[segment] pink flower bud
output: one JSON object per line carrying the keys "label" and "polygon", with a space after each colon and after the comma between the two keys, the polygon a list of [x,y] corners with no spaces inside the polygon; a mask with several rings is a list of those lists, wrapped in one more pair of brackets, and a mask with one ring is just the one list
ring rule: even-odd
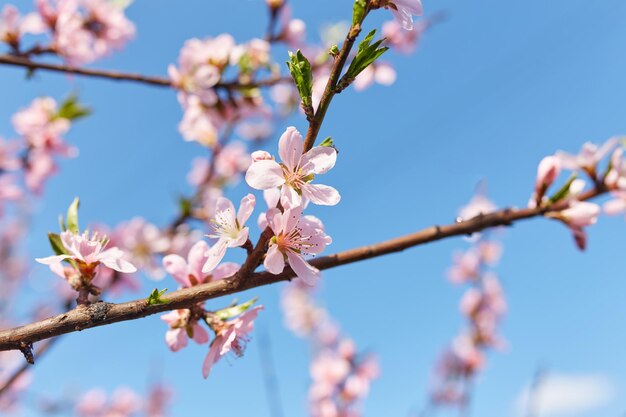
{"label": "pink flower bud", "polygon": [[271,154],[266,151],[259,150],[252,153],[251,155],[253,162],[256,162],[264,160],[271,160],[273,159],[271,155]]}
{"label": "pink flower bud", "polygon": [[539,200],[548,188],[556,179],[560,173],[561,167],[560,160],[554,156],[549,156],[542,159],[538,166],[536,182],[536,190]]}
{"label": "pink flower bud", "polygon": [[597,204],[588,202],[574,202],[570,207],[560,212],[560,216],[570,227],[579,228],[595,224],[597,221],[598,216],[600,212],[600,208]]}

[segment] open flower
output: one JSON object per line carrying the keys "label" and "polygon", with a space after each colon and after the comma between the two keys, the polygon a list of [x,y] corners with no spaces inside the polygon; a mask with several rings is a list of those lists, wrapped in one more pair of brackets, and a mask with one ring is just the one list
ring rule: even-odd
{"label": "open flower", "polygon": [[170,327],[165,336],[166,342],[170,349],[175,352],[187,346],[189,336],[198,344],[203,344],[209,342],[209,335],[206,329],[198,324],[198,320],[191,317],[191,311],[187,309],[179,309],[170,312],[161,316],[161,320],[165,321]]}
{"label": "open flower", "polygon": [[6,4],[0,14],[0,42],[4,42],[13,47],[18,47],[20,43],[22,35],[27,33],[36,34],[43,32],[44,26],[39,16],[35,13],[28,14],[22,17],[17,9],[12,4]]}
{"label": "open flower", "polygon": [[566,169],[575,170],[581,169],[593,176],[596,174],[596,167],[599,161],[603,159],[615,147],[618,142],[618,138],[614,137],[609,139],[601,146],[588,142],[583,145],[579,155],[573,155],[562,151],[558,151],[555,156],[560,160],[561,167]]}
{"label": "open flower", "polygon": [[216,331],[216,336],[211,345],[203,364],[202,370],[204,378],[207,378],[210,373],[212,366],[223,356],[232,351],[237,357],[241,357],[244,352],[246,344],[249,340],[248,335],[254,328],[254,323],[259,311],[263,309],[263,306],[257,306],[247,311],[237,318],[227,321],[221,321],[212,323],[212,328]]}
{"label": "open flower", "polygon": [[319,254],[332,242],[331,238],[325,234],[323,226],[320,220],[312,216],[302,217],[302,207],[286,209],[283,214],[276,208],[268,210],[267,217],[269,225],[274,233],[274,237],[270,241],[269,248],[264,263],[265,268],[272,274],[280,274],[283,270],[286,261],[293,270],[297,276],[310,285],[315,284],[320,275],[320,271],[305,261],[303,256],[307,254]]}
{"label": "open flower", "polygon": [[232,263],[225,263],[207,272],[203,272],[203,266],[207,263],[207,258],[206,254],[209,248],[208,244],[204,241],[198,241],[188,252],[187,260],[176,254],[172,254],[168,255],[163,258],[163,264],[167,272],[171,274],[178,283],[187,288],[204,283],[221,279],[232,275],[239,269],[239,265]]}
{"label": "open flower", "polygon": [[336,163],[337,154],[334,148],[321,146],[315,147],[303,154],[303,141],[302,137],[295,127],[289,127],[281,137],[279,141],[279,154],[282,160],[280,164],[270,159],[256,160],[250,166],[246,174],[246,180],[252,188],[263,190],[276,187],[281,187],[281,202],[284,207],[293,207],[302,205],[303,201],[309,201],[321,205],[336,205],[340,200],[340,196],[336,189],[325,185],[311,183],[316,175],[328,172]]}
{"label": "open flower", "polygon": [[76,234],[66,229],[60,236],[62,244],[66,254],[59,255],[36,259],[37,262],[51,266],[59,263],[65,260],[69,260],[75,262],[79,271],[83,277],[93,277],[97,267],[101,264],[118,272],[129,273],[135,272],[136,268],[129,262],[123,259],[124,253],[116,247],[105,249],[109,240],[105,237],[101,237],[96,233],[90,236],[88,232],[81,234]]}
{"label": "open flower", "polygon": [[255,198],[251,193],[242,198],[239,209],[236,214],[233,204],[229,199],[221,197],[218,199],[216,211],[213,219],[211,220],[214,232],[208,236],[219,240],[206,252],[207,261],[202,270],[208,272],[214,269],[223,258],[228,247],[239,247],[245,244],[248,239],[249,233],[249,228],[244,226],[254,209],[255,203]]}

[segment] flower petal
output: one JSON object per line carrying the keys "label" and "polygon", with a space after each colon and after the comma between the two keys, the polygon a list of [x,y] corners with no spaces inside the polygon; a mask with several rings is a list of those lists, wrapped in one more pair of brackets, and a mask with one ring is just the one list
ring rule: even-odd
{"label": "flower petal", "polygon": [[182,329],[178,328],[176,329],[171,329],[167,331],[165,336],[166,342],[169,347],[171,351],[175,352],[187,346],[188,342],[188,338],[186,332]]}
{"label": "flower petal", "polygon": [[36,258],[35,260],[40,263],[48,265],[58,264],[59,263],[66,259],[70,258],[70,256],[68,255],[59,255],[57,256],[52,256],[41,258]]}
{"label": "flower petal", "polygon": [[214,270],[225,255],[228,245],[228,241],[224,239],[219,239],[206,253],[207,260],[202,269],[203,274],[209,273]]}
{"label": "flower petal", "polygon": [[180,256],[175,254],[171,254],[163,257],[163,265],[167,272],[179,283],[185,287],[190,287],[191,285],[188,278],[188,269],[187,264],[184,259]]}
{"label": "flower petal", "polygon": [[248,194],[242,198],[239,209],[237,213],[237,220],[240,227],[244,227],[243,226],[247,221],[251,215],[255,207],[256,200],[254,195]]}
{"label": "flower petal", "polygon": [[281,273],[284,269],[284,260],[283,253],[279,251],[278,246],[276,245],[271,245],[268,250],[264,262],[265,269],[272,274],[277,274]]}
{"label": "flower petal", "polygon": [[295,127],[291,126],[286,129],[279,141],[279,154],[283,163],[290,171],[294,171],[299,164],[303,151],[303,139],[301,135]]}
{"label": "flower petal", "polygon": [[285,183],[282,169],[277,162],[269,160],[262,160],[251,164],[246,173],[246,181],[251,188],[262,190],[277,187]]}
{"label": "flower petal", "polygon": [[201,240],[192,246],[188,254],[188,269],[185,274],[193,274],[198,281],[202,281],[203,273],[203,268],[207,260],[206,254],[209,249],[209,245],[205,241]]}
{"label": "flower petal", "polygon": [[303,172],[307,174],[324,174],[334,167],[337,159],[337,152],[333,147],[318,146],[313,148],[304,154],[301,161],[301,167]]}
{"label": "flower petal", "polygon": [[314,204],[332,206],[338,204],[341,198],[340,195],[336,189],[332,187],[320,184],[307,184],[302,187],[302,192],[303,196]]}
{"label": "flower petal", "polygon": [[196,323],[193,327],[193,340],[198,344],[203,344],[208,342],[209,340],[209,335],[205,328]]}
{"label": "flower petal", "polygon": [[302,256],[288,250],[287,256],[289,264],[299,278],[300,278],[307,284],[312,286],[316,284],[320,276],[320,271],[305,261]]}

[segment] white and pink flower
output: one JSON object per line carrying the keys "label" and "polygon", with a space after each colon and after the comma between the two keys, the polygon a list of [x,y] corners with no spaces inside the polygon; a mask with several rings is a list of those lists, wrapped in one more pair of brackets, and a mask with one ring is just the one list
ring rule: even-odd
{"label": "white and pink flower", "polygon": [[204,378],[208,377],[213,366],[218,360],[229,352],[233,352],[237,357],[241,357],[245,350],[246,345],[249,340],[248,334],[254,329],[254,323],[259,311],[263,309],[263,306],[257,306],[247,311],[237,318],[212,324],[212,328],[216,331],[216,336],[211,345],[203,364],[202,371]]}
{"label": "white and pink flower", "polygon": [[303,281],[310,285],[315,285],[320,275],[320,271],[308,263],[303,256],[309,254],[320,254],[332,240],[325,232],[321,221],[313,216],[302,216],[302,207],[293,207],[281,212],[276,208],[268,210],[267,215],[268,223],[274,234],[270,242],[264,263],[265,268],[272,274],[280,274],[283,270],[286,262]]}
{"label": "white and pink flower", "polygon": [[256,198],[251,193],[242,198],[239,209],[236,213],[234,206],[231,201],[226,198],[220,197],[217,202],[217,206],[214,216],[211,220],[213,233],[208,236],[219,240],[206,252],[207,260],[202,270],[206,272],[213,270],[223,258],[226,252],[227,248],[231,248],[243,246],[248,239],[249,233],[249,228],[245,224],[254,210]]}
{"label": "white and pink flower", "polygon": [[172,254],[168,255],[163,258],[163,264],[166,270],[182,287],[187,288],[232,276],[239,268],[238,264],[229,262],[224,263],[205,272],[202,271],[207,261],[207,252],[210,248],[206,242],[201,240],[192,246],[189,252],[186,260],[182,257],[176,254]]}
{"label": "white and pink flower", "polygon": [[264,190],[281,186],[281,202],[285,208],[299,206],[308,201],[321,205],[336,205],[340,200],[340,196],[336,189],[329,186],[311,183],[316,175],[323,174],[329,171],[336,163],[337,153],[334,148],[318,146],[311,149],[303,154],[303,141],[302,137],[295,127],[289,127],[281,137],[279,143],[279,154],[282,160],[280,164],[274,160],[263,159],[254,161],[246,173],[246,181],[252,188]]}
{"label": "white and pink flower", "polygon": [[82,234],[76,234],[66,229],[60,236],[61,242],[66,254],[58,255],[42,258],[36,258],[37,262],[48,265],[52,268],[53,265],[59,264],[65,260],[70,260],[76,263],[78,269],[84,277],[93,277],[96,269],[100,264],[119,272],[126,273],[136,272],[136,268],[129,262],[124,259],[124,253],[116,247],[106,248],[108,241],[107,237],[102,237],[95,234],[90,236],[87,231]]}
{"label": "white and pink flower", "polygon": [[171,327],[166,333],[165,338],[167,344],[171,351],[175,352],[187,346],[190,337],[198,344],[203,344],[209,342],[209,335],[206,329],[199,324],[197,319],[191,318],[191,311],[187,309],[178,309],[165,314],[159,317]]}

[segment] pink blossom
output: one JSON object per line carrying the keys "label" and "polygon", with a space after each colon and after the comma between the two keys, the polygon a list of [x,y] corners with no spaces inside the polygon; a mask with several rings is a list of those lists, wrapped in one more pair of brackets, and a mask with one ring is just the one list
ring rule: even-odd
{"label": "pink blossom", "polygon": [[384,23],[382,27],[382,36],[386,39],[386,43],[399,53],[408,54],[414,52],[421,37],[426,28],[426,25],[419,23],[414,26],[414,30],[408,31],[403,29],[398,21],[393,20]]}
{"label": "pink blossom", "polygon": [[75,407],[76,413],[82,417],[130,417],[140,410],[142,404],[138,395],[130,389],[125,387],[121,387],[114,391],[113,395],[109,399],[104,391],[100,389],[93,389],[84,393],[78,401]]}
{"label": "pink blossom", "polygon": [[391,10],[397,20],[405,30],[413,30],[414,26],[413,23],[413,15],[422,15],[422,7],[421,0],[387,0],[385,7],[386,8]]}
{"label": "pink blossom", "polygon": [[603,205],[603,209],[606,214],[611,215],[616,215],[626,211],[626,191],[621,190],[615,191],[611,193],[613,199],[608,201]]}
{"label": "pink blossom", "polygon": [[222,34],[215,38],[210,38],[202,40],[196,38],[186,41],[180,52],[178,67],[170,64],[168,71],[171,79],[175,86],[187,93],[197,95],[204,104],[215,104],[217,97],[212,88],[220,81],[222,72],[231,60],[231,56],[235,47],[234,40],[230,34]]}
{"label": "pink blossom", "polygon": [[610,169],[605,178],[604,177],[604,182],[607,187],[614,189],[626,189],[626,162],[623,157],[624,149],[623,147],[619,147],[613,151],[610,162]]}
{"label": "pink blossom", "polygon": [[222,357],[231,351],[238,357],[242,356],[244,352],[246,344],[249,340],[248,334],[254,329],[254,323],[259,311],[263,309],[263,306],[257,306],[247,311],[240,316],[234,319],[214,324],[214,329],[216,332],[216,336],[211,345],[203,364],[202,371],[205,379],[209,376],[212,366]]}
{"label": "pink blossom", "polygon": [[146,271],[151,278],[158,279],[163,279],[164,273],[155,257],[167,251],[169,247],[169,240],[156,226],[139,217],[135,217],[129,221],[119,224],[116,228],[111,240],[125,252],[129,260],[137,267]]}
{"label": "pink blossom", "polygon": [[599,146],[589,142],[585,143],[578,155],[573,155],[562,151],[558,151],[555,156],[560,160],[561,167],[566,169],[575,170],[581,169],[591,173],[595,173],[596,167],[599,161],[601,160],[614,148],[618,141],[618,139],[614,137],[606,141],[603,145]]}
{"label": "pink blossom", "polygon": [[252,141],[262,141],[272,136],[274,132],[274,126],[272,122],[268,120],[262,120],[257,122],[244,122],[239,125],[237,129],[238,134],[245,139]]}
{"label": "pink blossom", "polygon": [[69,130],[71,122],[67,119],[58,117],[58,107],[56,101],[50,97],[43,97],[33,100],[30,106],[17,112],[12,118],[13,126],[17,133],[23,136],[31,147],[39,149],[44,149],[67,156],[76,156],[76,150],[68,146],[63,142],[62,136]]}
{"label": "pink blossom", "polygon": [[240,142],[234,142],[225,146],[215,157],[215,172],[220,178],[230,183],[239,178],[239,175],[246,171],[250,165],[251,159],[244,144]]}
{"label": "pink blossom", "polygon": [[350,362],[330,351],[317,355],[310,367],[310,372],[315,384],[319,384],[332,387],[338,385],[349,375],[351,368]]}
{"label": "pink blossom", "polygon": [[447,274],[450,281],[456,284],[459,284],[477,279],[479,276],[480,258],[476,252],[471,250],[460,254],[454,254],[454,265],[448,270]]}
{"label": "pink blossom", "polygon": [[538,167],[535,188],[535,199],[540,201],[548,188],[549,188],[559,175],[561,170],[561,166],[560,159],[554,156],[549,156],[544,158],[543,158]]}
{"label": "pink blossom", "polygon": [[59,170],[52,156],[48,151],[39,149],[33,149],[28,154],[25,169],[25,182],[27,187],[35,193],[40,194],[43,190],[43,184]]}
{"label": "pink blossom", "polygon": [[[45,21],[54,33],[54,47],[57,52],[75,65],[88,63],[107,55],[116,49],[120,49],[135,36],[135,26],[125,17],[123,8],[107,0],[96,0],[58,1],[56,10],[45,0],[38,0],[38,8]],[[82,10],[78,7],[82,6]]]}
{"label": "pink blossom", "polygon": [[281,31],[278,38],[294,49],[301,49],[306,37],[306,23],[300,19],[293,19],[290,7],[286,5],[280,9],[279,19],[280,23]]}
{"label": "pink blossom", "polygon": [[82,234],[74,234],[68,230],[61,233],[61,241],[67,254],[60,255],[43,258],[36,258],[37,262],[51,266],[60,263],[65,260],[72,260],[77,264],[81,274],[87,277],[93,277],[96,268],[101,264],[116,271],[126,273],[136,272],[136,268],[129,262],[123,259],[124,253],[116,247],[105,249],[109,240],[105,237],[100,237],[96,234],[90,236],[87,231]]}
{"label": "pink blossom", "polygon": [[547,213],[546,216],[563,221],[570,229],[577,245],[580,250],[585,250],[586,246],[587,238],[584,227],[592,225],[596,223],[601,210],[597,204],[588,202],[573,201],[568,208],[560,211],[559,212]]}
{"label": "pink blossom", "polygon": [[0,138],[0,171],[7,171],[16,170],[22,167],[22,163],[20,159],[17,155],[17,151],[19,150],[19,145],[16,141],[8,142]]}
{"label": "pink blossom", "polygon": [[198,344],[203,344],[209,342],[209,335],[206,329],[199,324],[197,318],[192,318],[190,309],[180,309],[174,310],[161,316],[161,320],[165,321],[170,327],[165,336],[166,342],[171,351],[175,352],[187,346],[189,336]]}
{"label": "pink blossom", "polygon": [[281,165],[273,160],[260,160],[252,163],[246,174],[246,180],[252,188],[263,190],[276,187],[281,187],[281,201],[284,207],[300,206],[303,201],[310,201],[315,204],[326,205],[336,205],[340,200],[340,196],[336,189],[329,186],[311,183],[316,175],[328,172],[335,164],[337,156],[336,150],[330,147],[315,147],[303,154],[303,141],[302,137],[295,127],[289,127],[281,137],[279,143],[279,153],[282,160]]}
{"label": "pink blossom", "polygon": [[225,263],[203,273],[203,267],[207,261],[207,252],[209,248],[208,244],[204,241],[200,240],[190,249],[186,260],[177,254],[172,254],[168,255],[163,258],[163,264],[167,272],[173,276],[176,281],[184,287],[187,288],[197,285],[214,281],[231,276],[239,269],[239,265],[232,263]]}
{"label": "pink blossom", "polygon": [[316,328],[329,320],[327,312],[314,303],[309,293],[310,288],[299,283],[303,281],[294,281],[293,283],[285,287],[282,293],[281,302],[286,327],[300,337],[310,336]]}
{"label": "pink blossom", "polygon": [[563,210],[558,213],[558,217],[573,227],[583,227],[592,225],[596,223],[600,212],[600,208],[597,204],[588,202],[580,202],[576,201],[568,208]]}
{"label": "pink blossom", "polygon": [[354,81],[354,87],[356,91],[361,91],[371,86],[375,82],[384,86],[390,86],[396,81],[397,75],[395,69],[390,64],[382,62],[378,62],[369,66],[358,75]]}
{"label": "pink blossom", "polygon": [[309,254],[319,254],[332,242],[331,238],[325,234],[323,226],[320,220],[312,216],[302,216],[302,207],[286,208],[283,214],[276,208],[268,210],[267,217],[269,225],[274,233],[274,237],[270,241],[269,248],[264,263],[265,268],[272,274],[280,274],[283,270],[286,261],[296,274],[296,275],[309,285],[314,285],[320,275],[320,271],[306,262],[303,256]]}
{"label": "pink blossom", "polygon": [[8,44],[14,48],[18,48],[22,35],[27,33],[36,34],[43,32],[44,28],[43,23],[37,14],[33,13],[28,14],[22,18],[18,10],[12,4],[6,4],[3,9],[0,15],[0,41]]}
{"label": "pink blossom", "polygon": [[16,179],[12,175],[4,174],[0,174],[0,216],[3,212],[3,206],[4,202],[11,201],[16,201],[22,198],[23,194],[23,190],[15,183]]}
{"label": "pink blossom", "polygon": [[214,216],[211,220],[214,233],[208,236],[219,240],[206,252],[207,261],[203,268],[204,273],[213,270],[223,258],[226,252],[227,248],[231,248],[243,246],[248,239],[249,233],[249,228],[244,226],[254,209],[255,203],[255,198],[251,193],[242,198],[239,209],[236,213],[234,207],[231,201],[222,197],[218,199],[216,211]]}
{"label": "pink blossom", "polygon": [[473,197],[467,205],[460,209],[458,214],[460,220],[468,220],[479,215],[491,213],[497,209],[497,206],[490,200],[481,192],[479,192]]}
{"label": "pink blossom", "polygon": [[186,102],[184,114],[179,126],[179,131],[186,141],[195,141],[204,146],[209,147],[213,147],[217,142],[218,133],[223,123],[221,119],[221,115],[212,109],[203,104],[197,96],[190,96]]}
{"label": "pink blossom", "polygon": [[269,67],[270,61],[270,44],[265,40],[256,38],[249,41],[248,43],[236,46],[231,53],[231,63],[234,65],[239,65],[244,73],[248,73],[257,71],[261,68]]}

